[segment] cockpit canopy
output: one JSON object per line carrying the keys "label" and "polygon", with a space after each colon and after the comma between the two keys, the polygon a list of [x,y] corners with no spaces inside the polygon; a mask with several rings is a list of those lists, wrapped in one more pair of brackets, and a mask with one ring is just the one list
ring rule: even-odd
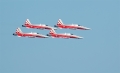
{"label": "cockpit canopy", "polygon": [[74,26],[80,26],[82,25],[75,24],[71,24]]}
{"label": "cockpit canopy", "polygon": [[38,34],[40,33],[32,32],[30,33],[28,34]]}
{"label": "cockpit canopy", "polygon": [[41,26],[47,26],[49,25],[42,24],[38,24]]}
{"label": "cockpit canopy", "polygon": [[67,35],[72,35],[74,34],[68,33],[64,33]]}

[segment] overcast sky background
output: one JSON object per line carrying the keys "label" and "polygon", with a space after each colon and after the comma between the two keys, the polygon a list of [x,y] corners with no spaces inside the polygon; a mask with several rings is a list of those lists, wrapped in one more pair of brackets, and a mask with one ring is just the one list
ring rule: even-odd
{"label": "overcast sky background", "polygon": [[[120,1],[118,0],[1,0],[0,3],[0,73],[120,73],[120,46],[119,48],[120,42],[120,8]],[[15,36],[12,35],[15,31],[17,27],[20,27],[23,32],[37,32],[45,35],[50,32],[48,31],[50,30],[27,29],[23,27],[22,26],[27,18],[32,22],[30,23],[38,24],[42,23],[50,26],[54,26],[57,22],[59,18],[62,19],[63,23],[69,24],[72,23],[76,23],[90,28],[93,30],[81,30],[59,29],[55,31],[58,33],[72,33],[76,35],[84,37],[84,39],[56,39],[48,38],[44,39],[36,38],[19,38]]]}

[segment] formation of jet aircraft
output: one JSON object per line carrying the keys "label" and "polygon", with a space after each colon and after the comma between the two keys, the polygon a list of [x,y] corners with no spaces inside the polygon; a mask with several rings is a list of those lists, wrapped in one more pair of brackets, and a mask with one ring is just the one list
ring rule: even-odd
{"label": "formation of jet aircraft", "polygon": [[20,28],[18,27],[15,32],[15,33],[12,34],[15,36],[22,37],[37,38],[46,38],[50,37],[55,38],[62,38],[67,39],[72,38],[77,39],[81,39],[84,37],[79,36],[69,33],[57,33],[54,31],[58,29],[56,28],[63,29],[71,29],[78,30],[76,29],[85,30],[89,30],[91,29],[77,24],[69,24],[67,25],[63,23],[61,19],[60,18],[55,26],[54,24],[54,27],[49,26],[45,24],[31,24],[30,20],[28,19],[26,19],[25,23],[21,26],[24,27],[25,27],[29,29],[29,28],[34,29],[46,30],[44,29],[49,30],[49,33],[45,35],[37,33],[38,32],[34,32],[26,33],[22,32]]}

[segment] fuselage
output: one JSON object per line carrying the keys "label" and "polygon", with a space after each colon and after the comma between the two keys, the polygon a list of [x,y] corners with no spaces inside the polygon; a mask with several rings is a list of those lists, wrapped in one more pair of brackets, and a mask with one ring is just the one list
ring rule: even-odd
{"label": "fuselage", "polygon": [[44,36],[37,33],[14,33],[13,35],[21,37],[37,37],[44,38],[48,36]]}
{"label": "fuselage", "polygon": [[78,29],[85,30],[89,30],[91,28],[83,27],[85,26],[73,25],[56,25],[55,27],[67,29]]}
{"label": "fuselage", "polygon": [[63,34],[58,34],[54,33],[52,34],[48,34],[48,36],[51,36],[57,38],[73,38],[80,39],[80,37],[75,35],[71,35]]}
{"label": "fuselage", "polygon": [[47,30],[53,29],[57,29],[52,27],[51,27],[47,25],[22,25],[22,27],[24,27],[36,29],[49,29]]}

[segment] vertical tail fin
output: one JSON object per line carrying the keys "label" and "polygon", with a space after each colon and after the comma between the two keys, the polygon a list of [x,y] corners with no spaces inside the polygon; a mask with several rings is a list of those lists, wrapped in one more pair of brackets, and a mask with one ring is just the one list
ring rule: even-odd
{"label": "vertical tail fin", "polygon": [[30,21],[29,20],[28,18],[27,20],[26,20],[24,25],[31,25]]}
{"label": "vertical tail fin", "polygon": [[54,29],[51,29],[49,33],[49,34],[53,34],[56,33]]}
{"label": "vertical tail fin", "polygon": [[63,23],[61,19],[59,19],[57,23],[57,25],[63,25]]}
{"label": "vertical tail fin", "polygon": [[19,27],[16,29],[16,33],[22,33],[21,29]]}

